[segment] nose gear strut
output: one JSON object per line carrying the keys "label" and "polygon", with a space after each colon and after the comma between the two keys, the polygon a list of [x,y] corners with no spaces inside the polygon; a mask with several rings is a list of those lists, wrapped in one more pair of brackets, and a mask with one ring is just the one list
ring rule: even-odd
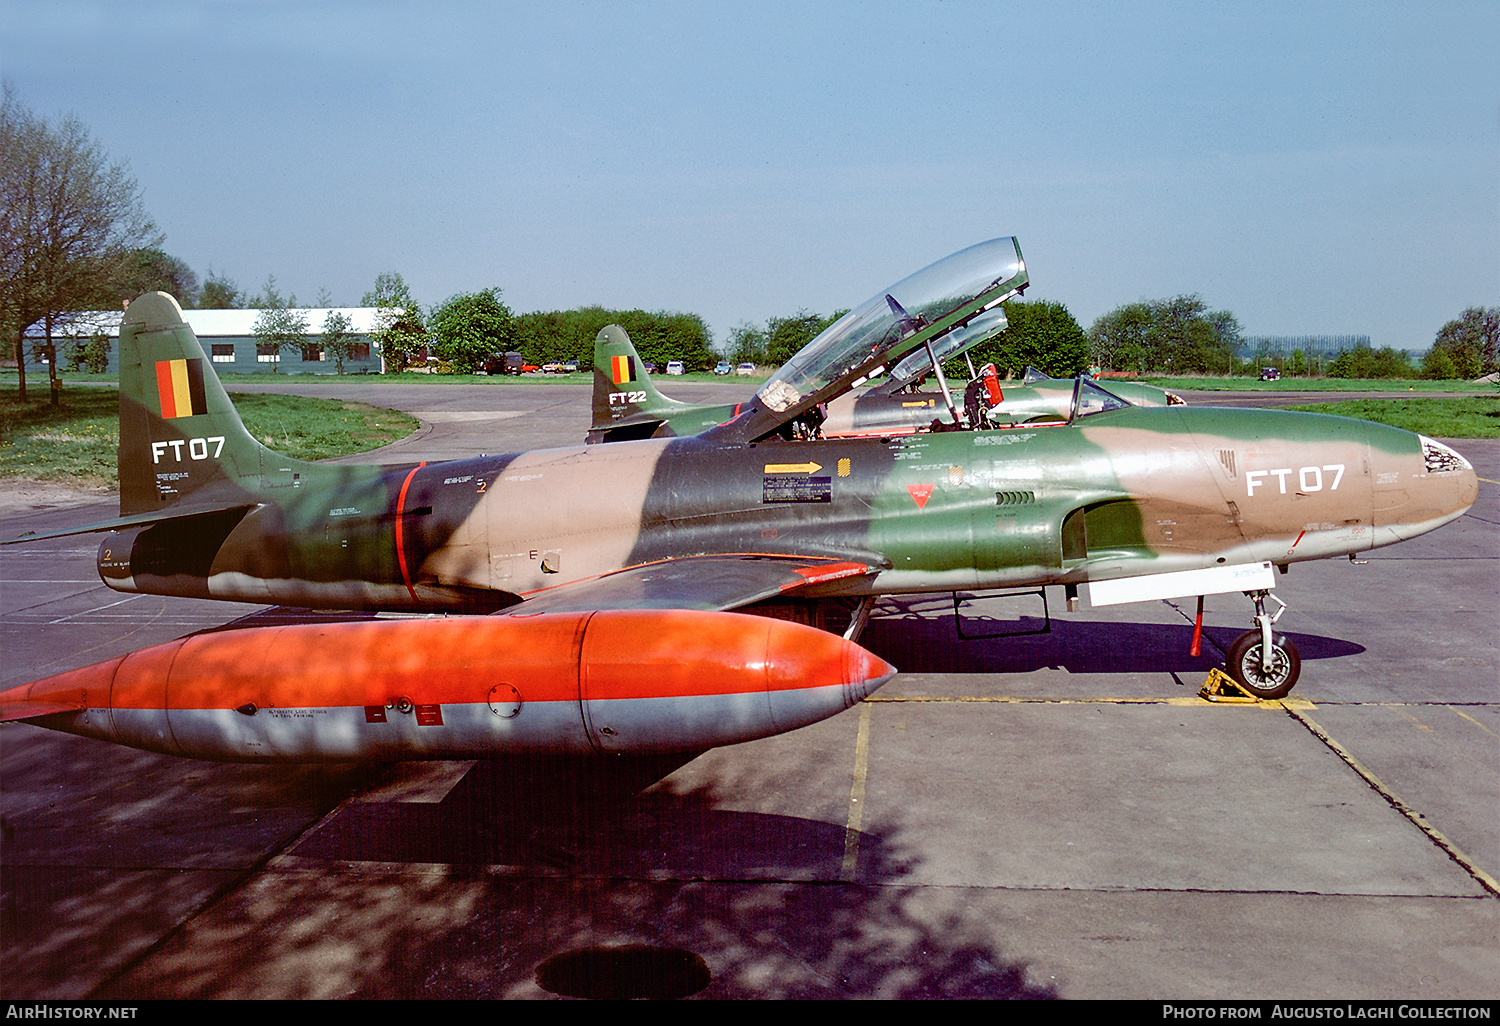
{"label": "nose gear strut", "polygon": [[[1283,634],[1273,633],[1273,626],[1288,606],[1266,589],[1245,593],[1255,604],[1255,628],[1240,635],[1229,647],[1226,659],[1226,669],[1229,675],[1248,692],[1264,699],[1281,698],[1291,691],[1300,674],[1300,657],[1294,644]],[[1275,601],[1280,608],[1273,615],[1266,612],[1266,598]]]}

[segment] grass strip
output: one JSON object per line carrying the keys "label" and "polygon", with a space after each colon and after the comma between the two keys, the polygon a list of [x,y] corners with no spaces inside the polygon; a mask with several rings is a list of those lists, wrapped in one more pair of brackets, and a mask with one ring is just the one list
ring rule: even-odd
{"label": "grass strip", "polygon": [[1383,392],[1406,391],[1425,393],[1500,394],[1500,387],[1494,384],[1481,384],[1466,380],[1301,378],[1288,376],[1272,382],[1263,382],[1253,378],[1235,377],[1146,377],[1138,379],[1143,383],[1171,389],[1276,393],[1283,392]]}
{"label": "grass strip", "polygon": [[1299,411],[1325,413],[1373,421],[1435,437],[1460,438],[1500,438],[1500,397],[1417,397],[1408,399],[1348,399],[1337,402],[1293,405],[1281,408]]}
{"label": "grass strip", "polygon": [[[118,445],[118,392],[111,387],[64,387],[60,405],[52,407],[46,392],[21,404],[14,388],[0,389],[0,477],[63,482],[79,487],[118,487],[116,456]],[[417,429],[419,422],[406,414],[361,403],[340,400],[269,394],[237,394],[230,396],[252,436],[281,453],[298,459],[315,460],[367,451],[404,438]]]}

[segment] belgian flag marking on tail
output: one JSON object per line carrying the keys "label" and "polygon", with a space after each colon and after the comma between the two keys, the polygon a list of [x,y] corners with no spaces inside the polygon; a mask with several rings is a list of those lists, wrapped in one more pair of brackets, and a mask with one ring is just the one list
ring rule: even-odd
{"label": "belgian flag marking on tail", "polygon": [[617,385],[635,381],[636,379],[633,356],[625,355],[618,355],[611,358],[612,381]]}
{"label": "belgian flag marking on tail", "polygon": [[170,419],[203,414],[207,412],[202,363],[202,359],[174,359],[155,363],[162,419]]}

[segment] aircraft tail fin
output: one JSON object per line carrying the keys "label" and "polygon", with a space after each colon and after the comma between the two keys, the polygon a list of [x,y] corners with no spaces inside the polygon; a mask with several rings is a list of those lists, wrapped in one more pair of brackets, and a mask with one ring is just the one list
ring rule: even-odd
{"label": "aircraft tail fin", "polygon": [[643,362],[625,330],[620,325],[608,325],[599,332],[595,342],[593,403],[591,432],[606,432],[623,420],[646,422],[655,417],[658,422],[662,413],[680,410],[691,405],[673,400],[661,394],[653,384]]}
{"label": "aircraft tail fin", "polygon": [[162,291],[141,296],[128,306],[119,329],[120,437],[118,460],[122,516],[161,510],[207,490],[215,501],[228,501],[270,487],[299,485],[314,465],[276,454],[251,436],[225,392],[202,347],[175,299]]}

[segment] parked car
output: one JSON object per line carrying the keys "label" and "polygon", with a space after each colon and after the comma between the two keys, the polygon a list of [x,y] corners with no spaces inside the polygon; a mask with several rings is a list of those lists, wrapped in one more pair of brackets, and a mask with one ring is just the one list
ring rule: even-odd
{"label": "parked car", "polygon": [[553,360],[542,365],[541,370],[545,373],[564,373],[564,366],[563,362]]}
{"label": "parked car", "polygon": [[1280,377],[1280,370],[1274,367],[1264,367],[1260,374],[1260,381],[1277,381]]}
{"label": "parked car", "polygon": [[668,362],[666,372],[669,375],[681,375],[685,374],[685,370],[684,363],[679,360],[672,360]]}
{"label": "parked car", "polygon": [[741,362],[736,369],[736,374],[740,376],[754,376],[756,369],[754,362]]}
{"label": "parked car", "polygon": [[574,373],[578,371],[579,363],[577,359],[569,359],[563,364],[563,373]]}
{"label": "parked car", "polygon": [[729,375],[732,370],[732,364],[727,360],[720,359],[714,367],[714,374],[719,375]]}
{"label": "parked car", "polygon": [[525,367],[522,355],[518,352],[507,352],[502,354],[493,354],[485,358],[482,368],[485,373],[491,375],[498,375],[509,374],[520,375]]}

